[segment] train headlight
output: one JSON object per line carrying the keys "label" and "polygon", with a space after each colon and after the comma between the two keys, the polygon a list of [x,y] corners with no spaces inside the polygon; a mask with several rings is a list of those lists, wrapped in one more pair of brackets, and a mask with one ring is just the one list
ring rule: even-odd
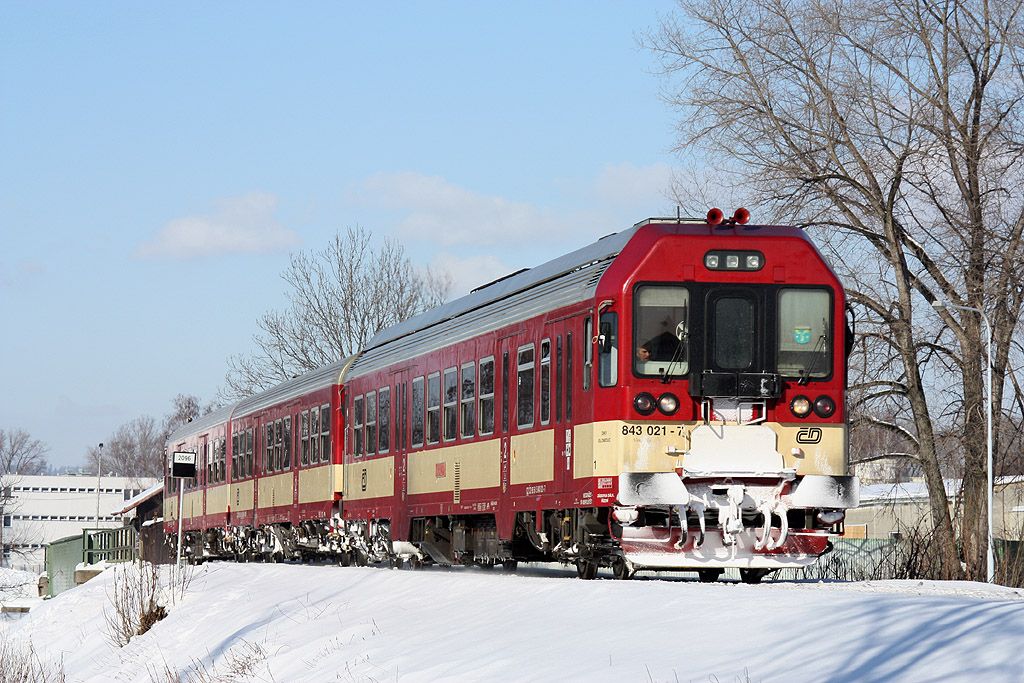
{"label": "train headlight", "polygon": [[816,415],[820,417],[825,418],[832,416],[836,410],[836,406],[833,400],[829,396],[823,395],[816,398],[813,408]]}
{"label": "train headlight", "polygon": [[673,415],[679,408],[679,400],[674,394],[668,393],[663,393],[658,400],[658,407],[661,412],[666,415]]}
{"label": "train headlight", "polygon": [[796,416],[802,418],[806,417],[811,412],[812,406],[810,401],[806,396],[800,395],[793,399],[790,404],[790,411]]}
{"label": "train headlight", "polygon": [[649,415],[654,412],[656,406],[654,397],[650,394],[646,392],[642,392],[635,397],[633,403],[637,412],[643,415]]}

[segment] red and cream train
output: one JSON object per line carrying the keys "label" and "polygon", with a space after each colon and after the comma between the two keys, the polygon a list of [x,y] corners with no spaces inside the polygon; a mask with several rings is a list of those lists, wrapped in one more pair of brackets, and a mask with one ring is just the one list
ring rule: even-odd
{"label": "red and cream train", "polygon": [[[857,504],[857,480],[848,474],[844,394],[848,332],[842,285],[801,229],[747,224],[744,209],[728,220],[713,209],[706,220],[651,219],[540,266],[511,275],[377,334],[360,353],[197,419],[172,435],[167,451],[197,451],[200,475],[185,483],[182,507],[183,547],[190,558],[283,559],[334,557],[343,563],[401,561],[514,566],[521,561],[574,562],[581,577],[592,579],[603,565],[622,579],[641,569],[691,570],[712,581],[727,567],[739,568],[743,580],[757,581],[772,569],[810,565],[829,548],[829,533],[841,533],[845,510]],[[174,542],[178,525],[177,481],[166,479],[164,529]]]}

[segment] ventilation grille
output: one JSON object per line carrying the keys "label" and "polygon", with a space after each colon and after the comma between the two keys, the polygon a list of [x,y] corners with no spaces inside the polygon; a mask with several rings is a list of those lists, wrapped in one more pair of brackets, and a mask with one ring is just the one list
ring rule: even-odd
{"label": "ventilation grille", "polygon": [[453,487],[453,501],[456,505],[461,503],[461,464],[458,460],[454,462]]}

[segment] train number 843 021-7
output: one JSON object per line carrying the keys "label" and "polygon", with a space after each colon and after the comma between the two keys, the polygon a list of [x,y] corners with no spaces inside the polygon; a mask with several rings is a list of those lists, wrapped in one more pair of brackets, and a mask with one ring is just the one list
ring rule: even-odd
{"label": "train number 843 021-7", "polygon": [[682,426],[673,427],[671,428],[665,425],[622,425],[622,435],[627,436],[667,436],[670,432],[681,437],[683,430]]}

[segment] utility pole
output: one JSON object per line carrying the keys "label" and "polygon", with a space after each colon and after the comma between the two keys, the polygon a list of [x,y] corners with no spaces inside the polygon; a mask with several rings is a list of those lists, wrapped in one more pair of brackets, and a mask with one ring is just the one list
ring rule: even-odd
{"label": "utility pole", "polygon": [[102,442],[98,444],[97,463],[97,485],[96,490],[97,494],[96,499],[96,508],[95,527],[99,529],[100,503],[102,457],[102,453],[104,445]]}

